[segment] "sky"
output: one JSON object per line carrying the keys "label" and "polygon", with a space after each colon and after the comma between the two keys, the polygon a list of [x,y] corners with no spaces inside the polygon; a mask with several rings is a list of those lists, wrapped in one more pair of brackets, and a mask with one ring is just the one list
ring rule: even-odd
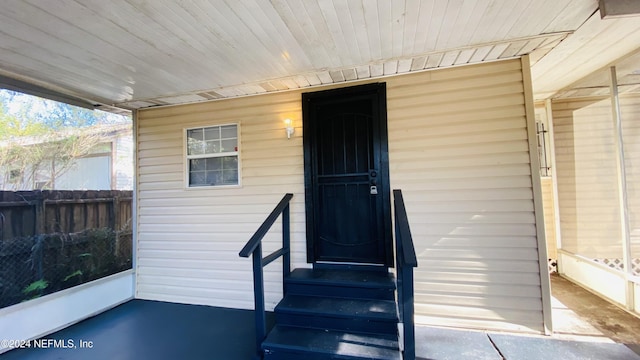
{"label": "sky", "polygon": [[106,112],[98,110],[90,110],[26,94],[4,89],[0,89],[0,102],[6,114],[14,116],[21,120],[41,122],[53,128],[81,127],[102,124],[117,124],[126,123],[131,121],[130,117]]}

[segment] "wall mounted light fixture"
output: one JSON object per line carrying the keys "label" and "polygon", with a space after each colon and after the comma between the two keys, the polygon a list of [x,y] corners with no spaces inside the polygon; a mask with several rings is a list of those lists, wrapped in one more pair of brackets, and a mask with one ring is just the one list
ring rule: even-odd
{"label": "wall mounted light fixture", "polygon": [[290,139],[293,134],[294,134],[295,130],[294,126],[293,128],[293,123],[291,119],[288,118],[284,120],[285,124],[285,128],[288,140],[289,139]]}

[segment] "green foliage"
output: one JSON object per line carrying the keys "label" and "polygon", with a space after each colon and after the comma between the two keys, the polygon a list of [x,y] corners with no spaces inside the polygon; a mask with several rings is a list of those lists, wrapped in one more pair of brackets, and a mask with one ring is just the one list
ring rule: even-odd
{"label": "green foliage", "polygon": [[0,102],[0,140],[17,137],[47,134],[48,129],[44,124],[28,119],[20,119],[17,117],[6,113],[2,104]]}
{"label": "green foliage", "polygon": [[69,128],[74,128],[91,126],[101,124],[112,124],[125,123],[130,121],[129,117],[114,114],[101,111],[95,111],[66,104],[13,91],[0,89],[0,104],[4,109],[0,113],[8,114],[18,119],[21,123],[30,122],[42,125],[46,130],[59,130]]}
{"label": "green foliage", "polygon": [[40,292],[47,288],[49,284],[47,283],[49,282],[43,279],[40,279],[30,284],[25,288],[21,291],[26,295],[29,295],[35,292]]}
{"label": "green foliage", "polygon": [[130,118],[114,114],[90,110],[7,90],[0,90],[0,183],[5,190],[30,190],[36,188],[53,188],[55,179],[71,168],[77,158],[85,155],[102,140],[99,134],[84,127],[102,124],[114,124],[128,122]]}
{"label": "green foliage", "polygon": [[[47,234],[42,240],[40,247],[30,245],[34,242],[34,237],[26,237],[18,239],[12,242],[11,247],[28,249],[33,266],[28,266],[28,278],[7,278],[0,272],[0,279],[3,283],[0,287],[0,308],[37,298],[117,273],[131,268],[131,248],[117,245],[119,235],[120,241],[130,243],[131,233],[117,232],[109,228],[93,228],[76,233],[64,234]],[[41,279],[31,282],[34,267],[41,268]],[[18,263],[25,264],[24,257]]]}
{"label": "green foliage", "polygon": [[80,270],[77,270],[71,274],[66,276],[63,280],[63,282],[67,282],[68,280],[77,276],[82,276],[83,274],[84,273]]}
{"label": "green foliage", "polygon": [[[44,135],[39,137],[23,138],[19,139],[12,137],[0,147],[0,170],[5,169],[0,174],[5,177],[1,183],[15,190],[31,190],[37,181],[46,181],[43,188],[48,188],[56,178],[71,168],[75,163],[75,159],[87,154],[91,148],[97,145],[101,140],[100,135],[77,131],[73,133]],[[16,175],[12,177],[12,170]]]}

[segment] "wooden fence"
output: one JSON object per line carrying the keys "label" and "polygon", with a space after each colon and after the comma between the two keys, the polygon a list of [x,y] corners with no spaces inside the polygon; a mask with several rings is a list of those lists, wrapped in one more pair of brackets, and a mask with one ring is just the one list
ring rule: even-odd
{"label": "wooden fence", "polygon": [[[33,297],[40,296],[131,268],[132,240],[131,226],[132,218],[132,191],[48,191],[0,192],[0,308],[12,305]],[[47,287],[36,291],[29,291],[29,287],[39,280],[46,281]]]}
{"label": "wooden fence", "polygon": [[132,205],[132,191],[57,191],[39,190],[37,191],[0,191],[0,231],[1,240],[7,240],[12,238],[54,233],[72,233],[94,228],[110,228],[116,231],[120,231],[131,227]]}

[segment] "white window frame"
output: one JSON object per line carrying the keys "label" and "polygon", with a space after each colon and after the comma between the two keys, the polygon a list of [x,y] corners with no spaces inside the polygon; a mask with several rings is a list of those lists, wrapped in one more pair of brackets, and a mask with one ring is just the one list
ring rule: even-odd
{"label": "white window frame", "polygon": [[[226,123],[224,124],[219,124],[196,126],[183,129],[183,137],[184,171],[184,182],[186,190],[209,189],[238,188],[242,186],[240,147],[241,142],[240,135],[240,123]],[[190,185],[190,160],[195,159],[202,159],[220,157],[227,157],[230,156],[237,156],[237,169],[238,179],[237,184],[207,185]],[[226,126],[236,126],[237,151],[227,152],[213,153],[193,155],[189,155],[188,142],[188,130],[194,130],[201,129],[205,130],[209,128],[221,128]]]}

